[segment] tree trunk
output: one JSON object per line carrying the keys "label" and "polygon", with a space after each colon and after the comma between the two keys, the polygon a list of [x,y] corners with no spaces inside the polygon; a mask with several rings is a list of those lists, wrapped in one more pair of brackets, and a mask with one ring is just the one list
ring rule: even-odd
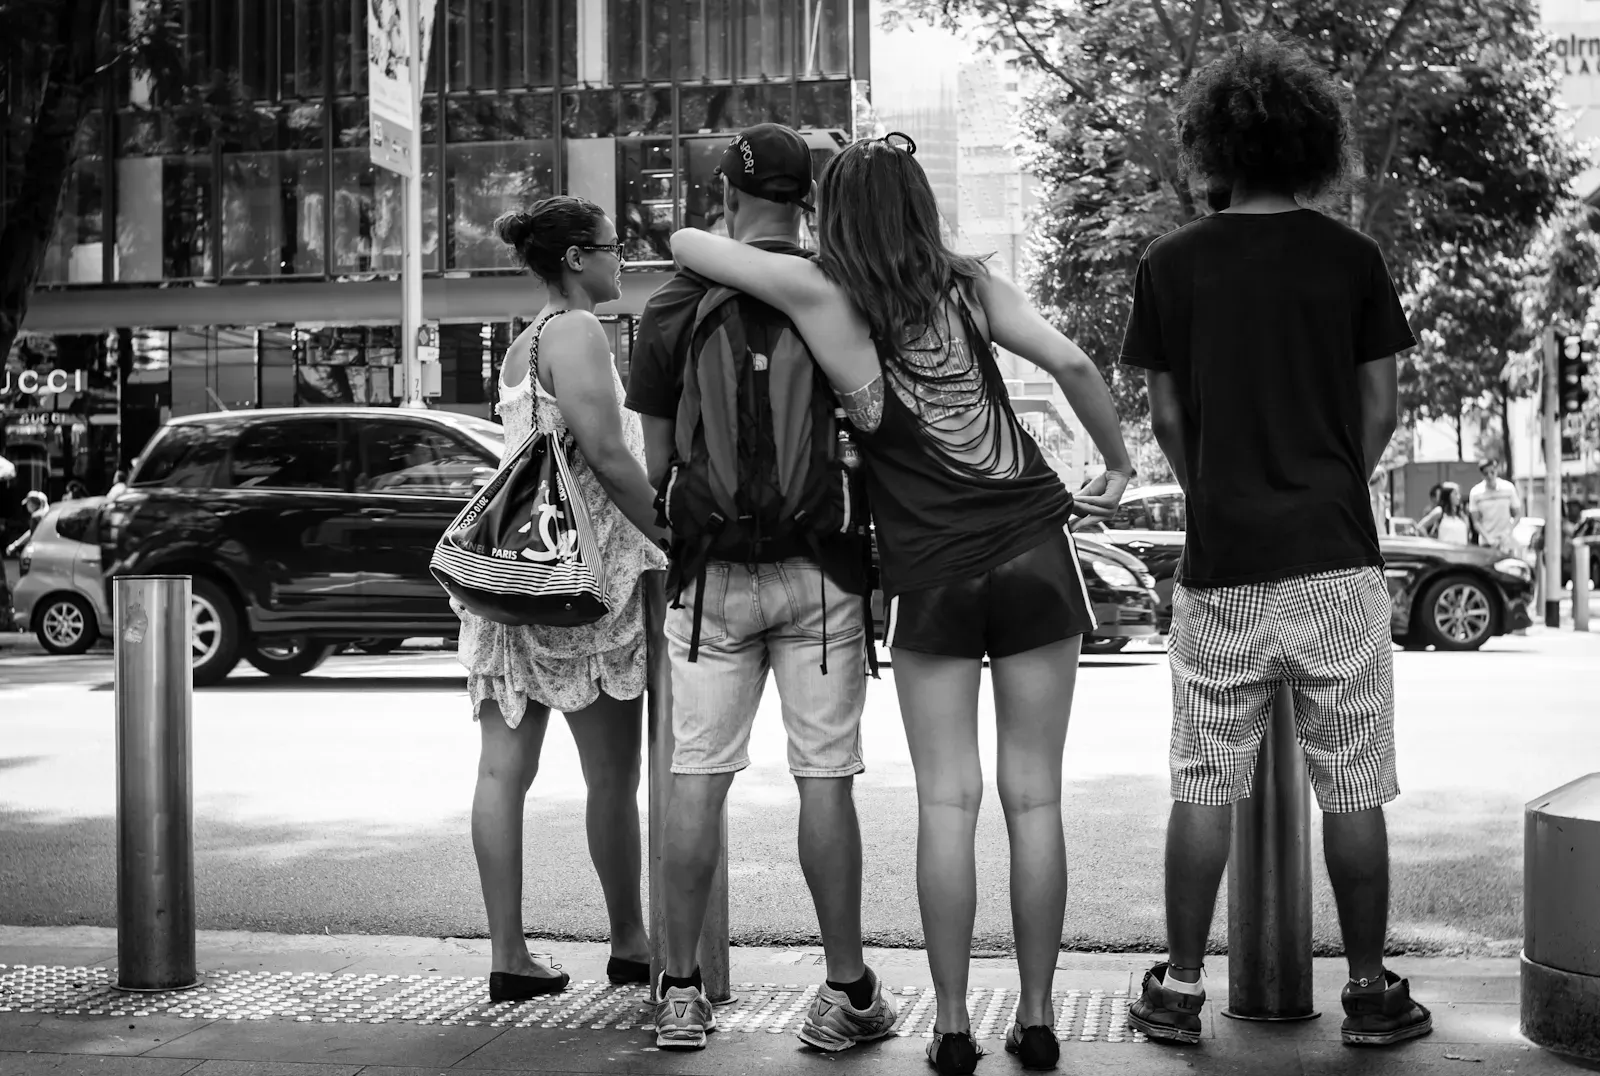
{"label": "tree trunk", "polygon": [[1464,461],[1464,445],[1463,422],[1462,408],[1459,404],[1455,415],[1455,424],[1458,453],[1458,462]]}
{"label": "tree trunk", "polygon": [[40,34],[40,45],[50,50],[49,63],[38,70],[44,82],[38,90],[34,127],[13,189],[7,189],[4,229],[0,231],[0,360],[7,356],[27,314],[29,299],[58,220],[62,196],[77,156],[77,136],[84,120],[98,100],[99,78],[97,68],[105,33],[106,0],[63,0],[53,25]]}
{"label": "tree trunk", "polygon": [[1497,386],[1496,392],[1499,402],[1499,414],[1503,447],[1503,467],[1505,476],[1509,482],[1515,479],[1513,443],[1509,418],[1509,393],[1503,382]]}

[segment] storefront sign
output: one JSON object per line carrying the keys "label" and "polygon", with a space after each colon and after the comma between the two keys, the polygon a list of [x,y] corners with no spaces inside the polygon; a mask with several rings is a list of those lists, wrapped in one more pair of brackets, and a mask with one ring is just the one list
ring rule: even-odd
{"label": "storefront sign", "polygon": [[431,39],[436,0],[370,0],[368,7],[370,130],[370,152],[374,164],[409,178],[416,173],[411,156],[412,127],[417,120],[418,88],[412,85],[410,63],[414,44],[418,39],[412,19],[421,18],[421,68],[425,71]]}
{"label": "storefront sign", "polygon": [[32,396],[53,395],[69,392],[83,393],[87,390],[89,373],[83,370],[71,371],[57,369],[44,373],[34,370],[13,371],[8,369],[0,372],[0,396],[8,396],[14,393]]}

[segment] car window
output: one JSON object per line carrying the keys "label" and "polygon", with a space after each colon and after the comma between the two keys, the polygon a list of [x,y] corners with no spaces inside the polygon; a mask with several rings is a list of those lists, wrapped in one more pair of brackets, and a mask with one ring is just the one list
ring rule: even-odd
{"label": "car window", "polygon": [[92,541],[89,532],[93,523],[99,512],[99,504],[78,507],[68,506],[61,509],[55,519],[55,529],[57,534],[69,540],[79,542]]}
{"label": "car window", "polygon": [[1122,502],[1107,524],[1110,530],[1150,529],[1150,517],[1146,503],[1143,499]]}
{"label": "car window", "polygon": [[295,489],[341,491],[347,487],[343,479],[343,462],[337,421],[329,419],[297,419],[251,426],[241,435],[231,454],[231,484],[236,488],[259,489]]}
{"label": "car window", "polygon": [[444,431],[417,423],[386,421],[360,425],[358,434],[360,466],[356,481],[357,492],[464,498],[494,473],[495,465],[482,451],[470,447]]}
{"label": "car window", "polygon": [[1148,498],[1145,502],[1149,515],[1148,529],[1167,532],[1182,532],[1186,530],[1186,504],[1182,494],[1170,494]]}
{"label": "car window", "polygon": [[207,488],[215,483],[216,468],[223,455],[223,443],[213,430],[197,423],[166,427],[146,449],[130,481],[130,485],[140,487]]}

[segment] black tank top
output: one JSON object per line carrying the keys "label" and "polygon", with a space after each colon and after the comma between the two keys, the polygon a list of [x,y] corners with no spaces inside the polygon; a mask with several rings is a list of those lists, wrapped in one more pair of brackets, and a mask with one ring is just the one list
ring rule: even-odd
{"label": "black tank top", "polygon": [[1070,521],[1073,499],[1013,410],[989,342],[979,331],[963,295],[954,296],[968,343],[964,347],[947,332],[923,358],[915,347],[880,356],[884,370],[884,412],[876,431],[858,431],[875,521],[883,589],[887,596],[971,578],[1019,556],[1058,532]]}

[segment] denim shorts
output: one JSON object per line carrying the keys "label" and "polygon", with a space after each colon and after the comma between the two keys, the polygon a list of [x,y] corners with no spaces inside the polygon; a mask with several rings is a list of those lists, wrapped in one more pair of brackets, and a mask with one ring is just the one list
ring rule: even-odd
{"label": "denim shorts", "polygon": [[720,774],[749,767],[748,742],[770,669],[776,680],[787,737],[789,770],[796,777],[843,777],[862,772],[860,721],[865,703],[867,634],[863,599],[840,588],[811,560],[797,559],[752,566],[716,561],[707,564],[698,660],[688,661],[694,621],[695,586],[692,582],[666,612],[665,629],[672,666],[674,751],[671,771],[681,774]]}

